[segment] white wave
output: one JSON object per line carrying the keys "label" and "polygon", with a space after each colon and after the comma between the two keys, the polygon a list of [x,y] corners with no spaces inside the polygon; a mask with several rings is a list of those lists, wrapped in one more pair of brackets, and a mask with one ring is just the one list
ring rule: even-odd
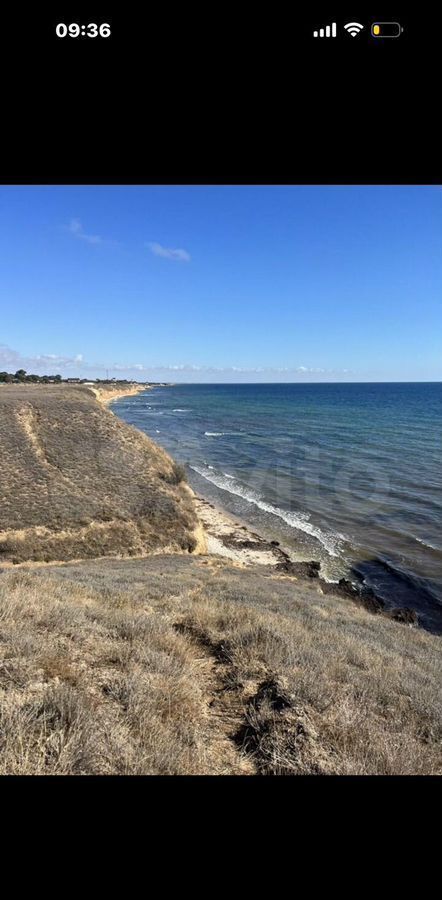
{"label": "white wave", "polygon": [[187,409],[177,408],[172,410],[174,411],[172,412],[190,412],[191,410],[192,409]]}
{"label": "white wave", "polygon": [[227,473],[223,473],[226,478],[230,479],[235,480],[235,477]]}
{"label": "white wave", "polygon": [[156,433],[159,434],[161,433],[160,430],[156,429]]}
{"label": "white wave", "polygon": [[290,526],[313,536],[320,542],[331,556],[338,557],[339,553],[337,548],[340,536],[322,532],[320,528],[310,523],[307,513],[293,513],[266,502],[260,495],[238,483],[226,482],[226,476],[215,473],[209,473],[199,466],[189,466],[196,472],[221,489],[238,496],[255,505],[262,510],[280,518]]}
{"label": "white wave", "polygon": [[204,431],[205,436],[211,436],[215,437],[226,436],[238,436],[243,435],[243,432],[210,432],[206,431],[205,433]]}
{"label": "white wave", "polygon": [[428,542],[423,539],[416,537],[415,538],[416,541],[430,549],[435,550],[437,551],[441,549],[441,548],[434,545]]}

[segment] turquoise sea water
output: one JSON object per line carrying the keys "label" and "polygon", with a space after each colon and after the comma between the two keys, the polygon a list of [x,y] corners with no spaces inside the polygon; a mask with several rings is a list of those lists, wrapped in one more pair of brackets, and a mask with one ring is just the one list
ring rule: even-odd
{"label": "turquoise sea water", "polygon": [[364,578],[389,605],[407,605],[417,610],[424,625],[442,631],[442,383],[380,384],[181,385],[153,390],[113,403],[113,412],[145,432],[188,468],[189,482],[199,492],[269,536],[278,538],[297,558],[320,558],[323,572],[331,581],[343,576]]}

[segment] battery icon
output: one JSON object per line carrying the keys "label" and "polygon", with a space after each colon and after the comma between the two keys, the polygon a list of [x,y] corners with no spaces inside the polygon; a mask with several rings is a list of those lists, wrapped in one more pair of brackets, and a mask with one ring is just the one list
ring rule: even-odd
{"label": "battery icon", "polygon": [[390,38],[399,37],[403,30],[399,23],[393,22],[381,22],[372,24],[371,29],[371,33],[373,37],[380,38],[384,38],[388,37]]}

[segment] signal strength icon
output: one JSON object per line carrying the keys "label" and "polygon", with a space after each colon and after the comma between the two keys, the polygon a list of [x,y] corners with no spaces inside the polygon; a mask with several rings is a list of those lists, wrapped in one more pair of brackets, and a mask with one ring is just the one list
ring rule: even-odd
{"label": "signal strength icon", "polygon": [[353,37],[354,37],[360,33],[364,26],[362,24],[355,22],[351,22],[344,25],[344,29]]}
{"label": "signal strength icon", "polygon": [[336,22],[333,23],[317,30],[313,31],[313,38],[321,38],[325,37],[328,38],[333,37],[331,38],[336,38]]}

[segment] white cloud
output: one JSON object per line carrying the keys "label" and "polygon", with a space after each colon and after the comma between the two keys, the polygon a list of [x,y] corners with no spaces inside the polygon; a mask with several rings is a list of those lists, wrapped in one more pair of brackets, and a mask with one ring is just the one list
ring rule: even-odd
{"label": "white cloud", "polygon": [[26,356],[12,349],[5,345],[0,345],[0,369],[12,372],[22,367],[31,374],[33,370],[38,374],[40,370],[44,374],[50,373],[55,374],[56,370],[69,369],[75,368],[83,364],[83,358],[82,354],[78,354],[74,357],[65,356],[54,354],[42,354],[34,356]]}
{"label": "white cloud", "polygon": [[146,245],[154,255],[174,261],[189,262],[191,258],[190,254],[186,250],[177,248],[178,249],[167,248],[156,242],[151,242]]}
{"label": "white cloud", "polygon": [[98,235],[93,235],[85,233],[81,221],[77,218],[72,218],[67,228],[67,229],[74,237],[85,241],[90,244],[99,244],[103,243],[103,239]]}
{"label": "white cloud", "polygon": [[260,367],[222,366],[204,366],[192,364],[155,364],[151,365],[135,364],[115,364],[108,367],[120,371],[130,371],[135,370],[152,373],[155,372],[199,372],[207,374],[223,373],[230,374],[238,373],[243,374],[266,374],[273,375],[277,374],[296,375],[330,375],[351,374],[351,370],[347,369],[328,369],[317,367],[307,367],[303,366],[297,367]]}
{"label": "white cloud", "polygon": [[187,363],[165,364],[154,363],[149,365],[139,363],[104,362],[93,363],[86,361],[81,353],[71,357],[49,353],[32,356],[26,356],[4,345],[0,345],[0,370],[13,372],[22,367],[29,373],[43,374],[69,372],[74,372],[79,375],[93,375],[98,377],[108,371],[111,376],[121,373],[145,374],[146,380],[156,380],[155,375],[165,376],[176,374],[191,375],[196,373],[203,378],[207,376],[258,376],[271,378],[275,376],[297,377],[322,376],[334,378],[354,374],[350,369],[330,369],[303,366],[291,367],[270,367],[224,366],[211,366]]}

